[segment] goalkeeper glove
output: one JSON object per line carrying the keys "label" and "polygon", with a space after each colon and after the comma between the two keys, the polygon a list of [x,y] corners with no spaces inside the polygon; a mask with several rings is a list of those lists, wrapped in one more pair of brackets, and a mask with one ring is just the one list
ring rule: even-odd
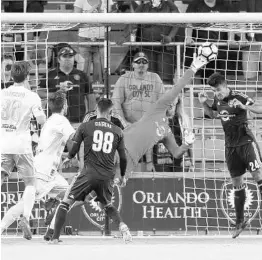
{"label": "goalkeeper glove", "polygon": [[194,53],[194,56],[193,61],[190,68],[192,69],[195,74],[199,69],[200,69],[207,64],[208,64],[208,61],[206,57],[205,59],[205,57],[201,55],[196,57],[196,53]]}
{"label": "goalkeeper glove", "polygon": [[185,144],[187,145],[191,145],[193,144],[195,140],[195,136],[193,132],[188,132],[186,129],[184,133],[185,137]]}

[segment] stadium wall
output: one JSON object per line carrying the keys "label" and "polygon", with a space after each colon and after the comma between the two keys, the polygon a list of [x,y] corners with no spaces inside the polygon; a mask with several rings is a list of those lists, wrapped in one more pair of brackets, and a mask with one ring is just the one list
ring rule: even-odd
{"label": "stadium wall", "polygon": [[[128,225],[132,231],[141,231],[150,232],[163,231],[171,233],[187,231],[205,232],[205,229],[223,232],[223,226],[226,230],[230,226],[231,220],[235,218],[233,202],[231,200],[232,187],[224,177],[224,173],[217,173],[214,178],[214,173],[203,172],[195,173],[188,173],[185,179],[183,173],[136,173],[133,178],[129,179],[127,187],[121,189],[115,185],[113,204],[120,209],[123,219]],[[94,232],[99,232],[104,224],[105,216],[93,200],[85,208],[85,215],[80,207],[73,209],[68,216],[66,226],[72,226],[72,230]],[[22,181],[14,179],[9,183],[7,191],[5,184],[1,193],[1,212],[2,218],[8,207],[15,204],[21,198],[24,187]],[[256,189],[256,185],[249,179],[247,183],[250,199],[248,207],[245,212],[245,216],[252,219],[252,229],[256,230],[260,228],[260,220],[259,218],[262,214]],[[31,224],[35,229],[35,233],[39,234],[43,234],[45,230],[44,220],[46,216],[44,208],[44,199],[36,203],[31,217],[32,221]],[[18,227],[16,222],[9,228],[14,231]],[[72,174],[63,174],[71,179]],[[116,227],[112,225],[112,230],[116,230]]]}

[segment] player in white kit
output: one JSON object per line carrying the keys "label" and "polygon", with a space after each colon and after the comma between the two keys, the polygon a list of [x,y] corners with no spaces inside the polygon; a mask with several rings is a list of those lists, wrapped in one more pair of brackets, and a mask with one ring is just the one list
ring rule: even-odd
{"label": "player in white kit", "polygon": [[[25,184],[25,188],[23,196],[23,206],[21,209],[22,218],[20,220],[19,225],[23,231],[24,235],[24,238],[29,239],[32,237],[29,224],[29,219],[35,200],[35,174],[33,162],[33,155],[31,143],[30,126],[30,119],[34,116],[39,124],[44,124],[46,117],[42,109],[40,96],[28,89],[28,78],[30,67],[28,63],[24,61],[13,63],[11,70],[11,75],[15,84],[6,89],[1,90],[1,163],[1,186],[4,180],[10,175],[15,165]],[[4,218],[0,225],[6,225]],[[10,214],[11,208],[6,214]]]}
{"label": "player in white kit", "polygon": [[[34,162],[36,174],[36,201],[47,195],[51,197],[59,197],[62,199],[68,187],[68,182],[57,172],[65,146],[69,143],[75,132],[75,131],[68,120],[64,115],[67,110],[66,94],[61,91],[57,91],[51,99],[49,99],[49,107],[52,112],[52,114],[47,120],[42,129],[35,155]],[[15,206],[13,206],[9,213],[7,213],[2,221],[1,228],[2,231],[10,226],[16,218],[18,218],[22,211],[24,203],[22,198]]]}

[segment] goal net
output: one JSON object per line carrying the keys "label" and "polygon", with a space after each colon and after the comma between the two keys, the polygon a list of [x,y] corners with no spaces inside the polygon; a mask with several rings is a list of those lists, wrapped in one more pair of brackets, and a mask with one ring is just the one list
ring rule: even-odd
{"label": "goal net", "polygon": [[[262,33],[262,19],[257,16],[233,14],[224,17],[217,14],[183,14],[176,17],[144,14],[140,16],[133,14],[91,14],[87,16],[67,14],[67,19],[50,14],[36,18],[28,14],[15,16],[9,15],[3,16],[1,31],[2,71],[2,87],[8,87],[12,80],[8,74],[8,65],[15,60],[27,59],[31,66],[30,79],[30,88],[41,96],[44,108],[49,116],[47,99],[50,92],[63,87],[68,87],[69,114],[68,118],[76,128],[82,120],[85,113],[93,109],[91,100],[83,100],[93,93],[98,97],[107,95],[111,97],[117,85],[119,89],[119,104],[124,110],[125,120],[132,123],[141,118],[143,114],[157,99],[161,95],[161,91],[168,91],[190,65],[199,45],[207,41],[215,43],[218,47],[218,58],[195,75],[191,82],[180,95],[175,114],[168,119],[170,127],[179,146],[183,141],[183,133],[185,129],[193,129],[197,138],[192,149],[180,160],[174,160],[161,142],[155,145],[152,151],[141,158],[126,188],[122,190],[116,185],[112,202],[120,211],[124,220],[133,232],[152,234],[207,234],[208,232],[216,234],[228,234],[235,223],[234,193],[225,161],[224,133],[219,119],[210,119],[203,111],[197,97],[200,91],[207,91],[211,105],[214,97],[207,83],[207,79],[213,72],[219,72],[225,76],[231,89],[240,91],[257,101],[262,101],[262,77],[261,73],[262,57],[261,37]],[[84,231],[86,232],[104,230],[105,214],[94,200],[81,209],[77,208],[70,213],[66,225],[72,227],[73,232]],[[262,212],[260,208],[260,196],[256,185],[248,172],[245,177],[246,187],[245,217],[250,220],[250,226],[246,229],[249,234],[260,231]],[[1,195],[1,216],[22,197],[24,186],[16,171],[3,185]],[[31,218],[31,224],[36,234],[41,234],[46,230],[45,221],[44,199],[36,202]],[[250,113],[250,125],[262,150],[262,124],[261,117]],[[71,180],[78,170],[77,164],[68,169],[61,169],[62,175]],[[37,146],[37,139],[41,129],[32,121],[32,143]],[[73,65],[62,57],[62,49],[69,55],[71,47],[74,51]],[[136,71],[147,70],[156,73],[141,79],[135,77]],[[19,230],[15,222],[4,234],[17,234]],[[67,74],[61,71],[61,66],[73,66],[75,72]],[[172,29],[176,33],[169,38]],[[221,120],[229,120],[226,116]],[[83,71],[84,76],[77,71]]]}

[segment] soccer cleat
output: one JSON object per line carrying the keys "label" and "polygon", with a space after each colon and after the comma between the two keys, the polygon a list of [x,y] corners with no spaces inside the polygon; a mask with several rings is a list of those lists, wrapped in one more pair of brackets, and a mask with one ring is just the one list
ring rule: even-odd
{"label": "soccer cleat", "polygon": [[44,240],[46,241],[50,241],[52,238],[54,231],[53,229],[49,228],[48,227],[44,236]]}
{"label": "soccer cleat", "polygon": [[248,225],[248,221],[246,220],[238,224],[236,224],[235,229],[233,232],[232,237],[233,239],[237,238],[240,234],[246,227]]}
{"label": "soccer cleat", "polygon": [[126,224],[122,223],[122,225],[121,223],[119,229],[123,237],[124,242],[127,243],[132,242],[132,236],[129,230],[129,229]]}
{"label": "soccer cleat", "polygon": [[62,242],[62,240],[57,239],[53,239],[49,241],[48,244],[58,244]]}
{"label": "soccer cleat", "polygon": [[18,224],[21,229],[22,229],[23,233],[23,237],[28,240],[31,240],[32,239],[32,235],[30,226],[28,220],[24,217],[22,217],[19,222]]}

